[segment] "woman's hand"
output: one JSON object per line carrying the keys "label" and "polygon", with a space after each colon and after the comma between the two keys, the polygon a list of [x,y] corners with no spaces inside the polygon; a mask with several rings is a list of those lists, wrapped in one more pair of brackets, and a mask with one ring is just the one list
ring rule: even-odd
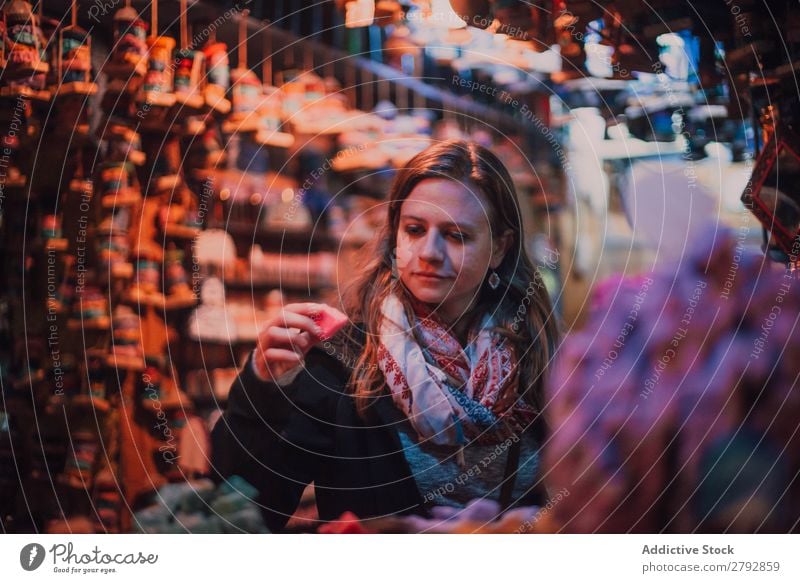
{"label": "woman's hand", "polygon": [[253,357],[256,371],[262,379],[274,381],[304,362],[304,357],[314,344],[321,340],[323,332],[312,318],[328,306],[315,303],[294,303],[287,305],[275,316],[266,322],[259,334],[256,348]]}

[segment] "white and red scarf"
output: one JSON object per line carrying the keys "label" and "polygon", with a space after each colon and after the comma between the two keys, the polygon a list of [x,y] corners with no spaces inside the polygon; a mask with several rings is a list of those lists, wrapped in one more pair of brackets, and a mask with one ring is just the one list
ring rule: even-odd
{"label": "white and red scarf", "polygon": [[[414,306],[416,321],[410,326],[402,303],[395,295],[384,300],[380,331],[379,364],[396,406],[405,413],[421,440],[428,440],[437,445],[465,446],[468,441],[477,440],[481,443],[496,443],[520,432],[533,418],[536,411],[519,398],[516,356],[506,338],[494,331],[495,321],[491,315],[485,316],[477,333],[464,349],[441,321],[420,306]],[[418,342],[413,332],[413,326],[417,329]]]}

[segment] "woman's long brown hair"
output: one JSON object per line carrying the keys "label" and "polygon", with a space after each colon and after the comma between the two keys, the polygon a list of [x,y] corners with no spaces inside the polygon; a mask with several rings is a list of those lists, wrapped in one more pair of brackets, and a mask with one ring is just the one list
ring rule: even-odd
{"label": "woman's long brown hair", "polygon": [[[427,179],[448,179],[477,186],[489,203],[488,212],[492,233],[497,236],[509,230],[513,232],[513,240],[503,260],[496,271],[502,281],[496,291],[484,284],[473,310],[468,316],[470,329],[479,324],[484,314],[492,312],[498,324],[498,331],[512,341],[519,359],[520,393],[527,402],[541,412],[545,380],[545,369],[558,340],[558,331],[548,295],[540,275],[525,251],[522,219],[513,182],[506,168],[491,151],[472,142],[450,140],[433,145],[414,157],[395,177],[388,201],[388,219],[380,235],[365,251],[365,264],[357,271],[358,275],[345,297],[348,311],[353,321],[363,326],[366,338],[363,350],[353,369],[351,384],[359,413],[364,415],[370,405],[385,389],[382,371],[377,366],[382,303],[389,294],[396,293],[405,306],[410,322],[415,321],[408,294],[393,269],[393,264],[402,203],[420,182]],[[533,429],[541,440],[545,434],[543,415]]]}

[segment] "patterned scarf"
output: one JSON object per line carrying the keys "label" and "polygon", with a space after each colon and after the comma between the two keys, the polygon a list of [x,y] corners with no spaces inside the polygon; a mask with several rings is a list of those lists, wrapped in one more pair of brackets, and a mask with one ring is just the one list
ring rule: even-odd
{"label": "patterned scarf", "polygon": [[[396,406],[403,411],[422,440],[430,440],[433,444],[464,447],[468,440],[477,440],[483,444],[497,443],[521,432],[535,418],[535,411],[518,396],[518,374],[515,355],[506,338],[492,331],[495,322],[491,315],[484,317],[480,330],[464,349],[443,323],[422,306],[414,305],[416,319],[412,328],[401,302],[396,296],[389,296],[382,306],[383,319],[380,330],[379,364]],[[413,333],[415,327],[422,343],[418,342]]]}

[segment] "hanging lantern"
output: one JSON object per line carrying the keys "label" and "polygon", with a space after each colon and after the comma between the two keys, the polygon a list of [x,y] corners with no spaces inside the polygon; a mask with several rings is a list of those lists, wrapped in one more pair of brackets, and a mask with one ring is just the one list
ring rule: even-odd
{"label": "hanging lantern", "polygon": [[226,43],[209,41],[204,49],[206,72],[206,85],[204,89],[204,95],[206,103],[212,110],[224,115],[230,111],[232,103],[225,97],[230,84],[230,73],[228,51]]}
{"label": "hanging lantern", "polygon": [[103,69],[106,74],[112,79],[121,79],[127,83],[136,82],[136,78],[143,78],[147,71],[147,25],[140,17],[136,10],[129,6],[125,6],[114,14],[113,25],[114,43],[110,59]]}
{"label": "hanging lantern", "polygon": [[74,94],[86,96],[95,94],[97,90],[97,85],[91,81],[91,39],[86,30],[77,25],[77,0],[72,1],[72,21],[70,25],[59,29],[56,49],[55,85],[54,90],[57,96]]}
{"label": "hanging lantern", "polygon": [[174,84],[176,100],[177,114],[185,116],[197,113],[206,104],[201,88],[203,78],[204,62],[205,56],[203,52],[190,49],[188,42],[187,0],[180,0],[180,37],[181,47],[177,57],[177,67],[174,74]]}
{"label": "hanging lantern", "polygon": [[151,36],[147,37],[148,53],[148,69],[144,79],[143,88],[145,105],[167,108],[173,106],[176,100],[173,91],[173,72],[172,63],[173,53],[176,43],[173,38],[158,34],[158,20],[157,3],[151,3]]}
{"label": "hanging lantern", "polygon": [[178,105],[184,108],[198,110],[204,105],[204,97],[199,88],[201,83],[204,60],[204,54],[200,51],[196,51],[185,49],[179,52],[177,59],[178,65],[176,69],[174,81],[176,98]]}
{"label": "hanging lantern", "polygon": [[155,99],[149,101],[158,105],[172,104],[175,100],[172,94],[173,84],[173,72],[169,66],[172,61],[172,53],[176,44],[173,38],[162,36],[152,36],[148,38],[149,54],[149,67],[144,82],[144,91]]}
{"label": "hanging lantern", "polygon": [[293,134],[282,131],[283,119],[283,93],[279,88],[273,87],[269,87],[264,85],[264,96],[258,108],[259,118],[259,126],[255,138],[256,142],[265,145],[269,145],[277,147],[287,148],[293,145],[295,140]]}
{"label": "hanging lantern", "polygon": [[263,91],[261,82],[252,70],[238,67],[231,72],[232,85],[231,90],[232,112],[223,126],[223,131],[228,133],[256,131],[258,127],[258,116],[256,111],[262,100]]}
{"label": "hanging lantern", "polygon": [[43,59],[43,53],[42,36],[38,17],[33,11],[31,4],[24,0],[13,0],[4,6],[3,15],[3,40],[6,63],[3,77],[18,78],[47,72],[49,68],[47,63]]}
{"label": "hanging lantern", "polygon": [[247,18],[250,11],[244,10],[239,25],[238,66],[231,73],[231,96],[233,112],[223,126],[224,133],[249,132],[255,132],[258,128],[258,116],[256,111],[261,102],[263,93],[262,84],[254,72],[247,67]]}

